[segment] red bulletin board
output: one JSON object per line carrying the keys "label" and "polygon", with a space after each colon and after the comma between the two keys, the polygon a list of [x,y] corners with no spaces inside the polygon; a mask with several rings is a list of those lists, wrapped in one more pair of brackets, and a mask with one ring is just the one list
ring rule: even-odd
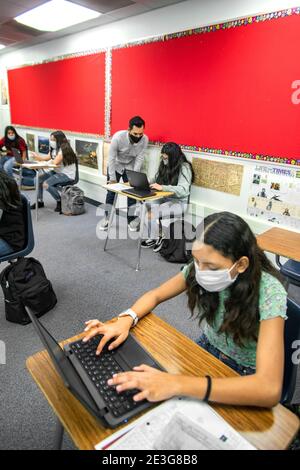
{"label": "red bulletin board", "polygon": [[114,49],[112,55],[112,133],[125,128],[131,116],[138,114],[146,120],[146,130],[151,141],[162,142],[172,140],[183,145],[278,156],[282,158],[300,158],[300,106],[292,103],[292,83],[300,77],[300,15],[293,15],[274,20],[257,22],[246,25],[154,42]]}
{"label": "red bulletin board", "polygon": [[68,130],[78,132],[104,135],[105,85],[105,52],[94,54],[69,58],[51,62],[9,70],[8,78],[11,112],[11,122],[17,125],[23,125],[31,127]]}

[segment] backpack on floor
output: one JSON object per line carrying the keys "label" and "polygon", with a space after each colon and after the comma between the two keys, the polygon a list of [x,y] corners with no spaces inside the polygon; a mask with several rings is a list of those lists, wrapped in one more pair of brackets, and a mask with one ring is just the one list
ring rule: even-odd
{"label": "backpack on floor", "polygon": [[57,304],[57,299],[52,287],[51,283],[47,278],[40,262],[33,258],[21,258],[11,263],[4,269],[0,275],[0,282],[4,295],[6,320],[24,325],[30,323],[25,307],[29,307],[37,317],[39,317],[51,310]]}
{"label": "backpack on floor", "polygon": [[61,195],[61,212],[65,215],[79,215],[85,213],[84,198],[84,193],[81,189],[76,186],[67,186],[63,188]]}
{"label": "backpack on floor", "polygon": [[178,220],[171,223],[169,227],[169,234],[168,238],[164,239],[162,243],[162,246],[159,252],[160,254],[166,261],[174,263],[187,263],[192,259],[191,250],[191,244],[194,240],[196,231],[194,227],[189,223],[183,220]]}

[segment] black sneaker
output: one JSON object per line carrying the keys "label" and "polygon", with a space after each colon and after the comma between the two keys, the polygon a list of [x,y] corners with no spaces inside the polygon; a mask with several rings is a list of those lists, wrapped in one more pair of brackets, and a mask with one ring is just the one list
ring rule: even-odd
{"label": "black sneaker", "polygon": [[53,210],[56,212],[62,213],[61,212],[61,201],[57,201],[57,205],[55,209]]}
{"label": "black sneaker", "polygon": [[[42,201],[38,201],[38,208],[43,208],[44,206],[44,202]],[[36,208],[36,203],[35,203],[30,206],[31,210],[37,209]]]}
{"label": "black sneaker", "polygon": [[161,250],[163,243],[163,242],[165,239],[166,238],[164,234],[161,238],[160,236],[156,243],[153,249],[153,252],[159,252]]}
{"label": "black sneaker", "polygon": [[156,244],[157,240],[153,239],[146,239],[148,240],[144,240],[141,244],[141,247],[144,248],[153,248]]}

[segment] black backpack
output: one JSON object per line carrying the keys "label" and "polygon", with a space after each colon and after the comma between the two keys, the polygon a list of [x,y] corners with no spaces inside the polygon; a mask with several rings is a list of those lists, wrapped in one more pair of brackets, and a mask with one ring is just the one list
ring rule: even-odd
{"label": "black backpack", "polygon": [[24,325],[31,322],[27,314],[25,307],[29,307],[38,318],[46,313],[56,305],[57,299],[52,287],[51,283],[47,278],[40,262],[33,258],[19,258],[4,269],[0,275],[0,282],[4,295],[6,319],[11,322],[18,323]]}
{"label": "black backpack", "polygon": [[187,263],[192,259],[191,250],[191,245],[195,238],[196,231],[194,227],[189,223],[183,220],[178,220],[171,223],[169,227],[169,236],[163,240],[162,247],[159,252],[161,256],[169,262],[176,263]]}

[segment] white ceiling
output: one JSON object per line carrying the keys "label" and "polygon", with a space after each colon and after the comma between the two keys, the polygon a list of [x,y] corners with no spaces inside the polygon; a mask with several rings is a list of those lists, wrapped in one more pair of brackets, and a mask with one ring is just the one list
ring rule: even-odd
{"label": "white ceiling", "polygon": [[15,17],[35,7],[44,3],[49,0],[0,0],[0,43],[8,46],[1,50],[0,55],[15,50],[54,39],[88,29],[140,14],[169,5],[182,2],[187,0],[68,0],[103,13],[100,17],[56,32],[44,32],[22,25],[14,20]]}

